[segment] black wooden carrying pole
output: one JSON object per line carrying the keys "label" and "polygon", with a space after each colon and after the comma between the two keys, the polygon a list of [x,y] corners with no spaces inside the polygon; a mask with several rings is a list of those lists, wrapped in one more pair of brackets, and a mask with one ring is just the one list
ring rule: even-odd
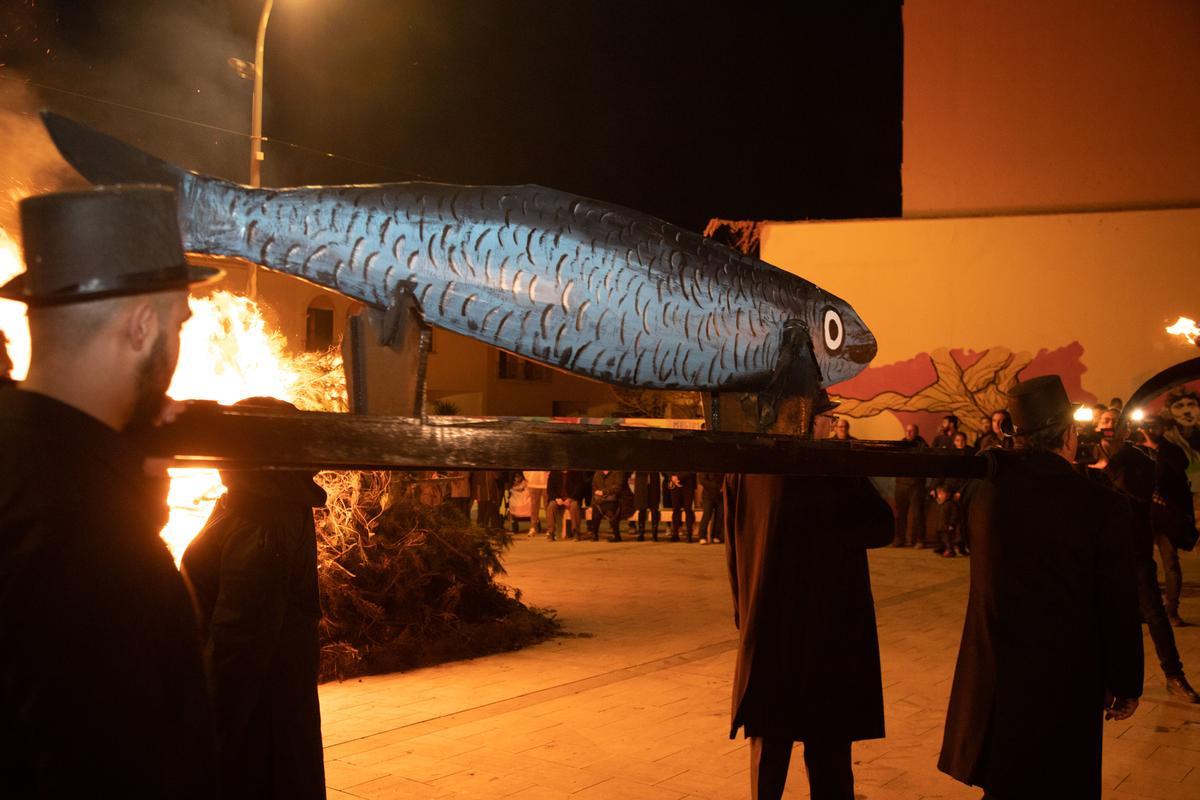
{"label": "black wooden carrying pole", "polygon": [[572,425],[522,420],[419,419],[310,412],[282,414],[257,409],[233,408],[194,402],[175,422],[156,431],[149,444],[152,456],[173,459],[175,466],[214,466],[227,469],[250,468],[431,470],[436,469],[600,469],[817,475],[984,477],[987,467],[986,459],[933,451],[908,449],[895,442],[850,441],[810,441],[782,436],[662,429]]}

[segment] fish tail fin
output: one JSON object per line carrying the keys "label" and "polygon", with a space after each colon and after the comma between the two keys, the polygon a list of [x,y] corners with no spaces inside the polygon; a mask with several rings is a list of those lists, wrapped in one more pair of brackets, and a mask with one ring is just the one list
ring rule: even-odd
{"label": "fish tail fin", "polygon": [[42,111],[41,118],[51,138],[66,161],[84,177],[95,184],[146,183],[166,185],[180,192],[186,176],[193,174],[179,167],[156,158],[128,144],[54,112]]}
{"label": "fish tail fin", "polygon": [[222,223],[212,207],[219,197],[251,191],[247,188],[221,179],[193,172],[155,157],[133,146],[76,121],[49,111],[43,111],[40,116],[52,140],[65,160],[85,178],[95,184],[148,183],[168,186],[176,191],[179,205],[179,216],[186,247],[196,249],[221,233]]}

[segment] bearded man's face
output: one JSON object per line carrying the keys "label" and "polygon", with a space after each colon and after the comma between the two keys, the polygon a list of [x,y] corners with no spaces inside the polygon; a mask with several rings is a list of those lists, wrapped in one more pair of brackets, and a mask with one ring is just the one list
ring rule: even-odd
{"label": "bearded man's face", "polygon": [[128,426],[131,429],[144,429],[152,426],[162,412],[167,396],[167,391],[173,376],[177,359],[171,356],[165,337],[161,332],[138,368],[135,402]]}

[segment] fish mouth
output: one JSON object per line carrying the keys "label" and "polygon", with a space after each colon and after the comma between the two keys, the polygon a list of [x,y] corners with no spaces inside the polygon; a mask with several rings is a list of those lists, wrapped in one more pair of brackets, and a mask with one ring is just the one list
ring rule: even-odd
{"label": "fish mouth", "polygon": [[846,357],[851,361],[855,363],[865,365],[870,363],[877,353],[877,343],[873,336],[868,335],[865,341],[861,341],[853,344],[849,344],[846,349]]}

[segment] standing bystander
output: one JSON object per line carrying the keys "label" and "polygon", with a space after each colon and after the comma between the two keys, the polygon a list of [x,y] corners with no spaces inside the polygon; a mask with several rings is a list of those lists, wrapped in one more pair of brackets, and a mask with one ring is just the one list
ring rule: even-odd
{"label": "standing bystander", "polygon": [[695,524],[695,512],[694,507],[696,484],[696,473],[670,473],[667,479],[667,486],[670,498],[672,512],[670,542],[680,542],[679,534],[681,521],[685,523],[685,541],[691,544],[693,540],[693,531]]}
{"label": "standing bystander", "polygon": [[941,427],[939,432],[932,442],[932,447],[936,449],[952,449],[954,436],[958,432],[959,424],[959,418],[955,415],[951,414],[943,417],[941,421]]}
{"label": "standing bystander", "polygon": [[524,474],[530,502],[530,536],[536,536],[542,532],[541,523],[542,508],[547,496],[548,471],[539,471],[525,470]]}
{"label": "standing bystander", "polygon": [[636,521],[637,541],[644,541],[645,537],[647,517],[651,524],[651,538],[657,543],[661,516],[661,491],[662,477],[660,473],[655,471],[638,471],[633,473],[634,508],[636,512]]}
{"label": "standing bystander", "polygon": [[724,473],[697,472],[697,479],[701,494],[701,518],[698,531],[699,544],[706,545],[711,542],[720,543],[723,532],[723,495]]}
{"label": "standing bystander", "polygon": [[[926,523],[926,482],[924,477],[900,477],[895,480],[895,496],[896,514],[894,546],[898,547],[909,546],[920,548],[924,546]],[[920,435],[918,425],[910,424],[905,427],[904,442],[910,447],[918,451],[927,448],[927,443]]]}

